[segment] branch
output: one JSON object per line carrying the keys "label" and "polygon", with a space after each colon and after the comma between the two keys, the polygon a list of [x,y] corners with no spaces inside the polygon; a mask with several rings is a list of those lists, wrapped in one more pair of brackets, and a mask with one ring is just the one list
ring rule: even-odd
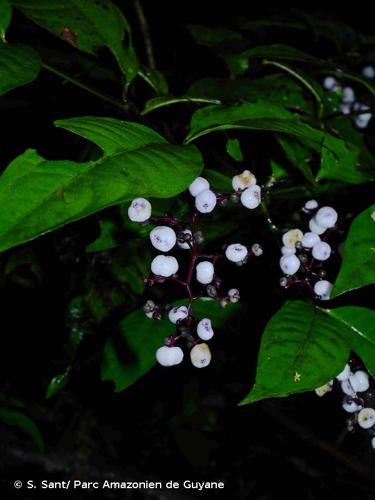
{"label": "branch", "polygon": [[138,18],[140,26],[144,41],[148,65],[150,68],[155,69],[156,67],[151,39],[148,22],[144,14],[143,8],[140,0],[134,0],[134,5]]}

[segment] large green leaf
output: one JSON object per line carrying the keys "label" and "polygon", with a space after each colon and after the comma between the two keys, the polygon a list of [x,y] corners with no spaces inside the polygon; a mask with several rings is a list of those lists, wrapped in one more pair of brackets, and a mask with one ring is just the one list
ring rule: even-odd
{"label": "large green leaf", "polygon": [[[102,380],[110,380],[114,382],[116,391],[122,391],[131,385],[155,365],[155,352],[163,343],[164,338],[175,332],[175,326],[166,318],[158,321],[148,319],[142,310],[136,310],[121,321],[118,334],[107,341],[103,353]],[[193,311],[197,318],[210,317],[214,328],[220,328],[239,306],[230,305],[227,309],[221,308],[217,302],[211,299],[201,299],[194,302]],[[178,301],[175,305],[186,304],[186,301]]]}
{"label": "large green leaf", "polygon": [[255,386],[240,404],[245,404],[267,398],[285,396],[296,393],[312,390],[326,383],[337,375],[343,368],[349,357],[351,341],[351,330],[341,323],[326,314],[311,304],[300,301],[289,301],[273,316],[267,325],[262,339],[258,361]]}
{"label": "large green leaf", "polygon": [[106,47],[110,50],[116,59],[123,73],[129,82],[136,76],[138,69],[138,64],[131,41],[131,31],[128,22],[118,7],[110,0],[67,0],[63,1],[57,0],[10,0],[13,5],[36,23],[81,50],[94,55],[100,47]]}
{"label": "large green leaf", "polygon": [[30,436],[39,450],[43,450],[44,446],[44,442],[41,434],[38,428],[34,422],[28,417],[21,412],[17,410],[6,408],[0,408],[0,420],[8,425],[17,427]]}
{"label": "large green leaf", "polygon": [[5,41],[5,34],[8,27],[10,23],[12,15],[12,8],[10,4],[9,0],[0,0],[0,36],[3,41]]}
{"label": "large green leaf", "polygon": [[[125,150],[104,156],[97,161],[78,163],[70,161],[47,161],[41,158],[32,151],[27,151],[11,163],[0,178],[0,202],[3,209],[0,216],[0,247],[1,251],[36,237],[46,232],[91,214],[109,206],[123,202],[138,196],[165,198],[174,196],[185,190],[202,169],[202,161],[199,151],[193,147],[148,143],[154,136],[153,130],[148,133],[135,124],[133,140],[124,140]],[[119,130],[116,123],[114,136],[108,133],[108,127],[101,135],[100,128],[86,128],[84,134],[107,151],[114,151],[119,148]],[[125,130],[130,130],[133,124],[128,123]]]}
{"label": "large green leaf", "polygon": [[17,87],[30,83],[37,77],[41,67],[41,61],[39,55],[31,47],[24,45],[13,45],[0,42],[0,95],[1,95]]}
{"label": "large green leaf", "polygon": [[371,284],[375,284],[375,203],[357,216],[352,223],[348,235],[344,245],[344,253],[342,265],[333,290],[332,296],[335,297],[343,293]]}

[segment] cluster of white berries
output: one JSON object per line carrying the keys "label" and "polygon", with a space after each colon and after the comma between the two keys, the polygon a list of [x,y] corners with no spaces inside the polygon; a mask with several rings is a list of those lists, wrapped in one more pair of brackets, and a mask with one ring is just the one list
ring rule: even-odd
{"label": "cluster of white berries", "polygon": [[[368,373],[363,370],[352,371],[350,365],[347,363],[342,372],[338,374],[336,378],[342,391],[345,395],[342,404],[342,408],[352,416],[347,420],[348,430],[354,431],[356,425],[369,431],[371,435],[371,444],[375,450],[375,409],[368,405],[369,401],[366,403],[366,399],[372,399],[367,397],[370,386],[370,379]],[[323,386],[315,390],[317,396],[323,396],[332,390],[334,385],[334,379]]]}
{"label": "cluster of white berries", "polygon": [[[310,215],[314,213],[309,222],[309,231],[304,233],[298,228],[292,229],[284,233],[282,237],[281,257],[279,264],[285,276],[280,281],[281,286],[288,287],[294,284],[305,284],[312,288],[315,296],[321,300],[329,300],[333,285],[328,281],[322,278],[326,275],[322,269],[317,273],[317,268],[324,262],[328,260],[332,252],[331,247],[326,241],[322,241],[321,236],[329,229],[334,227],[337,221],[338,215],[334,208],[327,206],[318,209],[318,204],[316,200],[309,200],[305,204],[302,210]],[[302,271],[305,275],[303,280],[291,279],[298,271]]]}
{"label": "cluster of white berries", "polygon": [[[340,95],[340,102],[339,107],[342,114],[347,115],[352,113],[355,114],[354,118],[354,122],[357,127],[363,129],[367,127],[372,117],[369,106],[360,102],[356,101],[355,93],[352,87],[348,86],[342,86],[336,78],[332,76],[327,76],[323,82],[323,86],[326,90],[334,92]],[[375,75],[375,68],[371,66],[367,66],[362,69],[362,74],[365,78],[372,79]]]}

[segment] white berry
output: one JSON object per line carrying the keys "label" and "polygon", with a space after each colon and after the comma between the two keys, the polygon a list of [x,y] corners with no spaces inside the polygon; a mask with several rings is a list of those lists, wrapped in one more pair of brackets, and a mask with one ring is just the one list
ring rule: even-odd
{"label": "white berry", "polygon": [[325,228],[331,228],[336,224],[338,216],[337,212],[334,208],[330,207],[323,207],[319,209],[315,215],[315,220],[318,225]]}
{"label": "white berry", "polygon": [[355,392],[363,392],[367,391],[370,385],[369,382],[369,377],[368,375],[365,371],[359,370],[354,373],[354,374],[350,376],[349,380]]}
{"label": "white berry", "polygon": [[285,255],[281,257],[280,262],[280,267],[283,272],[287,275],[292,275],[296,273],[299,270],[301,262],[300,261],[295,255]]}
{"label": "white berry", "polygon": [[196,196],[195,201],[195,206],[197,210],[201,213],[209,213],[213,211],[216,205],[217,201],[217,199],[215,193],[209,189],[207,189],[202,191]]}
{"label": "white berry", "polygon": [[150,239],[152,244],[156,249],[160,251],[167,252],[175,246],[176,242],[176,236],[175,231],[171,228],[167,226],[156,226],[150,233]]}
{"label": "white berry", "polygon": [[177,273],[179,267],[178,262],[176,258],[172,256],[158,255],[153,260],[151,264],[151,271],[156,275],[164,277],[169,277]]}
{"label": "white berry", "polygon": [[203,340],[207,341],[211,339],[213,337],[214,333],[213,328],[212,330],[211,320],[207,318],[203,318],[205,319],[200,320],[197,326],[197,335]]}
{"label": "white berry", "polygon": [[232,178],[232,186],[235,191],[242,191],[247,188],[251,186],[256,184],[256,177],[248,170],[244,170],[241,174],[237,175]]}
{"label": "white berry", "polygon": [[331,76],[327,76],[323,81],[323,87],[327,90],[332,90],[336,87],[338,83],[336,79],[337,78],[335,78]]}
{"label": "white berry", "polygon": [[169,320],[174,324],[175,324],[187,318],[188,314],[188,308],[185,306],[180,306],[178,307],[174,307],[169,311],[168,316]]}
{"label": "white berry", "polygon": [[371,65],[366,65],[362,70],[362,74],[365,78],[372,79],[375,77],[375,68]]}
{"label": "white berry", "polygon": [[202,284],[208,284],[212,282],[214,275],[214,267],[212,263],[208,261],[201,261],[196,267],[196,280]]}
{"label": "white berry", "polygon": [[358,422],[359,426],[365,429],[368,429],[374,426],[375,422],[375,410],[371,408],[364,408],[359,412],[358,417]]}
{"label": "white berry", "polygon": [[353,88],[349,87],[344,87],[343,89],[342,98],[342,102],[346,104],[352,104],[355,100],[355,96]]}
{"label": "white berry", "polygon": [[344,393],[352,397],[356,397],[356,393],[351,385],[349,380],[345,380],[341,382],[341,388]]}
{"label": "white berry", "polygon": [[233,288],[228,291],[228,296],[231,303],[237,303],[240,299],[240,294],[238,289]]}
{"label": "white berry", "polygon": [[321,241],[320,241],[316,243],[315,243],[312,249],[312,255],[316,260],[323,261],[327,260],[330,257],[331,253],[331,248],[329,244],[325,242]]}
{"label": "white berry", "polygon": [[320,226],[316,221],[315,217],[312,217],[309,222],[309,227],[310,231],[318,235],[319,235],[323,234],[326,230],[327,228]]}
{"label": "white berry", "polygon": [[373,437],[371,441],[372,448],[375,449],[375,437]]}
{"label": "white berry", "polygon": [[347,115],[351,113],[351,111],[352,105],[347,103],[340,103],[339,106],[339,108],[342,114]]}
{"label": "white berry", "polygon": [[316,243],[320,241],[320,237],[316,233],[310,232],[305,232],[301,240],[302,244],[304,248],[312,248]]}
{"label": "white berry", "polygon": [[209,183],[205,178],[201,177],[197,177],[191,184],[189,187],[189,191],[192,196],[195,197],[201,192],[210,188],[210,184]]}
{"label": "white berry", "polygon": [[193,365],[198,368],[202,368],[209,365],[211,360],[211,353],[209,348],[206,343],[196,344],[191,350],[190,353],[190,358]]}
{"label": "white berry", "polygon": [[299,229],[292,229],[288,231],[282,236],[283,245],[289,247],[295,247],[295,245],[297,241],[301,241],[303,237],[303,232]]}
{"label": "white berry", "polygon": [[239,243],[235,243],[237,244],[232,244],[227,247],[225,253],[227,259],[233,262],[241,262],[245,260],[248,254],[248,250],[247,250],[246,246],[243,245]]}
{"label": "white berry", "polygon": [[282,256],[283,255],[292,255],[296,253],[296,249],[295,247],[283,246],[281,249]]}
{"label": "white berry", "polygon": [[354,413],[359,411],[363,408],[362,406],[357,404],[354,400],[350,399],[348,402],[345,398],[342,404],[342,406],[345,411],[349,413]]}
{"label": "white berry", "polygon": [[254,209],[258,207],[260,205],[261,201],[261,191],[260,186],[254,184],[241,193],[241,201],[242,205],[249,209]]}
{"label": "white berry", "polygon": [[131,203],[128,209],[128,216],[131,221],[136,222],[143,222],[149,219],[151,215],[152,208],[151,203],[147,200],[143,198],[135,198]]}
{"label": "white berry", "polygon": [[182,362],[184,354],[181,348],[176,346],[168,347],[169,346],[164,346],[159,348],[156,352],[156,358],[159,363],[163,366],[169,367],[170,366],[176,365]]}
{"label": "white berry", "polygon": [[306,202],[304,206],[304,209],[308,211],[315,210],[317,207],[318,209],[318,203],[315,199],[311,199]]}
{"label": "white berry", "polygon": [[326,280],[320,280],[315,283],[314,287],[314,291],[316,295],[319,295],[321,300],[328,300],[330,299],[330,295],[333,288],[333,284]]}
{"label": "white berry", "polygon": [[348,364],[346,364],[344,368],[336,377],[337,380],[341,382],[347,380],[348,380],[352,373]]}

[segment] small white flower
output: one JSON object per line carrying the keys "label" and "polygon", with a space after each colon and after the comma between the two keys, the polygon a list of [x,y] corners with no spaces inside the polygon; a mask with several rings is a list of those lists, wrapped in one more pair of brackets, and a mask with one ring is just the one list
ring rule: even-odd
{"label": "small white flower", "polygon": [[228,296],[231,303],[237,303],[240,299],[240,294],[238,289],[234,288],[233,288],[228,291]]}
{"label": "small white flower", "polygon": [[288,231],[282,236],[283,245],[289,247],[295,247],[295,245],[297,241],[301,241],[303,237],[303,232],[299,229],[292,229]]}
{"label": "small white flower", "polygon": [[374,426],[375,422],[375,410],[371,408],[364,408],[359,412],[358,417],[358,422],[359,426],[365,429],[368,429]]}
{"label": "small white flower", "polygon": [[285,255],[281,257],[280,262],[280,267],[284,274],[288,275],[292,275],[296,273],[299,270],[301,262],[300,261],[295,255]]}
{"label": "small white flower", "polygon": [[225,253],[227,259],[231,261],[236,263],[241,262],[245,260],[248,254],[248,250],[247,250],[246,246],[243,245],[239,243],[235,243],[237,244],[232,244],[227,247]]}
{"label": "small white flower", "polygon": [[232,178],[232,186],[234,190],[238,192],[243,190],[251,186],[256,184],[256,177],[248,170],[244,170],[241,174],[237,175]]}
{"label": "small white flower", "polygon": [[330,295],[333,288],[333,284],[326,280],[320,280],[315,283],[314,288],[314,294],[319,295],[321,300],[328,300],[330,299]]}
{"label": "small white flower", "polygon": [[205,178],[201,177],[197,177],[191,184],[189,187],[189,191],[192,196],[195,197],[200,193],[205,190],[207,190],[211,187],[209,183]]}
{"label": "small white flower", "polygon": [[305,232],[301,240],[302,244],[304,248],[312,248],[316,243],[320,241],[320,237],[316,233],[310,232]]}
{"label": "small white flower", "polygon": [[202,284],[208,284],[212,282],[214,275],[214,267],[212,263],[208,261],[201,261],[196,267],[196,280]]}
{"label": "small white flower", "polygon": [[195,198],[195,206],[197,210],[201,213],[209,213],[213,211],[216,205],[217,201],[217,199],[215,193],[209,189],[207,189],[200,192],[199,193]]}
{"label": "small white flower", "polygon": [[328,76],[324,78],[323,83],[323,87],[327,90],[332,90],[338,85],[338,81],[334,77],[330,76]]}
{"label": "small white flower", "polygon": [[296,249],[295,247],[283,246],[281,249],[282,256],[283,255],[292,255],[296,253]]}
{"label": "small white flower", "polygon": [[181,242],[177,242],[179,248],[184,249],[189,249],[191,248],[192,240],[192,232],[190,229],[186,229],[182,231],[181,232],[179,236],[184,235],[186,235],[190,237],[190,245],[188,241]]}
{"label": "small white flower", "polygon": [[214,332],[212,328],[211,320],[207,318],[203,318],[205,319],[200,320],[197,326],[197,334],[201,339],[206,341],[210,340],[213,336]]}
{"label": "small white flower", "polygon": [[363,392],[367,391],[370,385],[369,382],[369,377],[368,375],[365,371],[359,370],[349,377],[349,380],[355,392]]}
{"label": "small white flower", "polygon": [[330,257],[331,253],[331,248],[329,244],[325,242],[321,241],[320,241],[316,243],[315,243],[312,249],[312,255],[316,260],[323,261],[327,260]]}
{"label": "small white flower", "polygon": [[323,207],[319,209],[315,215],[315,220],[318,225],[324,228],[331,228],[336,224],[338,216],[337,212],[334,208],[330,207],[326,206],[328,207]]}
{"label": "small white flower", "polygon": [[163,366],[169,367],[170,366],[176,365],[182,362],[184,354],[181,348],[176,346],[168,347],[169,346],[164,346],[159,348],[156,352],[156,358],[159,363]]}
{"label": "small white flower", "polygon": [[156,226],[150,233],[150,239],[152,244],[156,249],[160,251],[167,252],[175,246],[176,242],[176,236],[175,231],[171,228],[167,226]]}
{"label": "small white flower", "polygon": [[164,277],[169,277],[177,273],[179,267],[178,262],[176,258],[172,256],[158,255],[153,260],[151,264],[151,271],[156,275]]}
{"label": "small white flower", "polygon": [[188,308],[185,306],[176,306],[178,307],[174,307],[169,311],[168,315],[169,319],[173,324],[177,324],[178,322],[183,320],[187,318],[188,314]]}
{"label": "small white flower", "polygon": [[318,235],[319,235],[323,234],[326,230],[327,228],[320,226],[316,221],[315,217],[312,217],[309,222],[309,227],[310,231]]}
{"label": "small white flower", "polygon": [[191,349],[190,354],[191,361],[194,366],[198,368],[203,368],[209,365],[211,360],[211,353],[209,348],[206,343],[202,343],[196,345]]}
{"label": "small white flower", "polygon": [[256,208],[260,205],[261,201],[261,191],[260,187],[256,183],[243,191],[240,198],[242,205],[249,209],[254,209]]}
{"label": "small white flower", "polygon": [[350,367],[347,363],[344,368],[336,377],[337,380],[341,382],[349,379],[349,378],[352,374]]}
{"label": "small white flower", "polygon": [[128,216],[131,221],[136,222],[143,222],[149,219],[151,215],[152,208],[151,203],[147,200],[143,198],[135,198],[131,203],[128,209]]}
{"label": "small white flower", "polygon": [[375,77],[375,70],[374,66],[370,65],[366,65],[362,70],[362,74],[365,78],[372,79]]}
{"label": "small white flower", "polygon": [[304,208],[307,211],[316,210],[314,209],[318,208],[318,202],[314,199],[310,199],[312,200],[309,200],[305,203]]}
{"label": "small white flower", "polygon": [[354,413],[359,411],[363,408],[362,406],[357,404],[354,400],[350,399],[349,400],[344,399],[342,405],[343,409],[347,412],[350,413]]}

